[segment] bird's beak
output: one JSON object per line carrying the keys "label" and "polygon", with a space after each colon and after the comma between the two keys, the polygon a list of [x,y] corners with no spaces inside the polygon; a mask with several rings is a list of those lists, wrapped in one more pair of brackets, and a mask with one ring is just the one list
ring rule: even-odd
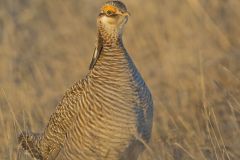
{"label": "bird's beak", "polygon": [[127,17],[131,16],[130,12],[126,11],[128,12],[126,12],[121,15],[127,16],[129,16]]}

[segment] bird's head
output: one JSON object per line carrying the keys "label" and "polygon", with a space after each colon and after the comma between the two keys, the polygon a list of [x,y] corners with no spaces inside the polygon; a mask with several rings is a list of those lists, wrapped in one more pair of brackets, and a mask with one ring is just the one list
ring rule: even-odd
{"label": "bird's head", "polygon": [[111,1],[106,2],[102,7],[99,14],[97,22],[98,22],[98,26],[102,29],[107,32],[111,32],[115,31],[116,32],[121,33],[125,23],[127,22],[129,16],[129,12],[127,10],[126,6],[120,1],[115,0],[111,0]]}

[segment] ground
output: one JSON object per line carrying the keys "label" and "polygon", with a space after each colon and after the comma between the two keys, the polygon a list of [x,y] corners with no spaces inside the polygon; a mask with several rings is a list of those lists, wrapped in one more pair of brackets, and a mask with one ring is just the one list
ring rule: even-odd
{"label": "ground", "polygon": [[[240,33],[240,1],[234,0],[188,0],[184,1],[174,0],[134,0],[128,1],[124,0],[131,14],[124,33],[124,43],[129,53],[152,92],[155,108],[152,138],[140,160],[240,160],[240,154]],[[57,104],[65,92],[73,83],[86,75],[93,52],[96,34],[96,18],[103,0],[99,1],[87,0],[50,1],[46,0],[0,0],[0,145],[0,159],[7,160],[19,159],[24,160],[30,159],[19,151],[16,137],[23,130],[30,130],[36,132],[42,132]]]}

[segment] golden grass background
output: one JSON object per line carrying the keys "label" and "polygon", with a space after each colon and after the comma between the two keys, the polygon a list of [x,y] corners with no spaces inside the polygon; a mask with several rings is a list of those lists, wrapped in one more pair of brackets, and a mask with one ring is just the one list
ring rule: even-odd
{"label": "golden grass background", "polygon": [[[132,14],[125,29],[124,37],[125,45],[152,92],[155,106],[154,123],[151,143],[143,154],[140,160],[240,160],[240,154],[240,8],[240,1],[236,0],[143,0],[124,1]],[[21,130],[31,130],[35,132],[42,132],[52,112],[66,90],[76,81],[82,78],[87,73],[94,47],[96,31],[96,17],[103,1],[83,0],[70,0],[66,1],[50,0],[0,0],[0,160],[17,160],[18,147],[16,143],[16,137]],[[26,156],[20,157],[25,160],[30,158]]]}

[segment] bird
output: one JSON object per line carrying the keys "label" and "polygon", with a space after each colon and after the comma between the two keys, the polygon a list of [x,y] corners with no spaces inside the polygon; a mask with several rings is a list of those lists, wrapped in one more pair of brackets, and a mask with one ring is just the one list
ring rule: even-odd
{"label": "bird", "polygon": [[124,29],[130,15],[125,4],[117,0],[111,0],[104,3],[97,18],[97,38],[92,58],[87,75],[82,79],[74,83],[72,87],[66,91],[63,97],[57,106],[56,111],[52,114],[46,127],[42,133],[33,133],[29,131],[23,131],[18,137],[18,142],[20,146],[34,158],[40,160],[137,160],[146,147],[145,145],[149,143],[151,137],[154,107],[151,92],[124,46],[122,38]]}

